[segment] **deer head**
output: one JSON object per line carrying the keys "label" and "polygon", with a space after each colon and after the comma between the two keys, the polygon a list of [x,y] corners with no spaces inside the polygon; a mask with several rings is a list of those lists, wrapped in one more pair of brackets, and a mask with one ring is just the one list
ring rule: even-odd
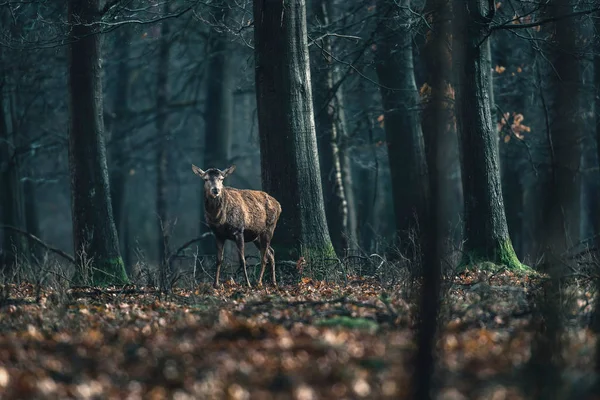
{"label": "deer head", "polygon": [[223,184],[224,179],[232,173],[233,173],[236,167],[237,166],[233,165],[226,169],[222,171],[216,168],[210,168],[205,171],[196,166],[192,164],[192,168],[193,172],[204,180],[204,186],[205,194],[213,198],[218,198],[222,194]]}

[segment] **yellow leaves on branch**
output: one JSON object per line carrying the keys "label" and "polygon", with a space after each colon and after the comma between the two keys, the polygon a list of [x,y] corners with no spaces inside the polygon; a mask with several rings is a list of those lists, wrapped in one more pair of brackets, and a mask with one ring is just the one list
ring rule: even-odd
{"label": "yellow leaves on branch", "polygon": [[[506,70],[506,66],[496,65],[494,69],[492,70],[499,74],[501,74],[505,72]],[[518,66],[516,69],[517,74],[518,73],[522,73],[523,71],[523,70],[522,66]],[[512,76],[515,76],[515,72],[512,72]]]}
{"label": "yellow leaves on branch", "polygon": [[498,132],[501,132],[506,129],[511,129],[504,137],[504,143],[509,143],[511,136],[515,136],[517,139],[522,140],[525,138],[524,133],[527,132],[527,133],[531,132],[531,128],[523,124],[524,117],[523,114],[513,112],[512,115],[507,112],[502,115],[501,121],[497,123]]}
{"label": "yellow leaves on branch", "polygon": [[[426,102],[430,100],[432,95],[433,90],[431,86],[426,82],[419,88],[419,94],[422,102]],[[455,91],[451,84],[447,83],[444,88],[444,100],[455,100]]]}

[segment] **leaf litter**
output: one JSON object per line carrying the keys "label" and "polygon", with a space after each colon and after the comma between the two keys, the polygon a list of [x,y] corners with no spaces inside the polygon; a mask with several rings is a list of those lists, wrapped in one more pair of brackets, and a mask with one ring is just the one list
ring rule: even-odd
{"label": "leaf litter", "polygon": [[[414,363],[415,301],[407,294],[406,286],[384,287],[375,279],[348,276],[348,284],[328,283],[304,278],[296,285],[249,289],[228,281],[218,290],[202,284],[192,290],[176,289],[167,295],[146,287],[104,288],[74,288],[62,293],[49,287],[41,288],[31,284],[6,285],[3,292],[9,294],[0,304],[0,398],[163,399],[308,399],[337,398],[400,399],[409,398],[409,385]],[[523,278],[506,271],[494,274],[469,270],[445,284],[438,330],[436,379],[439,399],[523,399],[523,383],[519,376],[530,356],[531,340],[540,322],[532,299],[541,286],[539,279]],[[595,336],[585,325],[592,311],[593,297],[583,286],[574,291],[566,307],[564,359],[568,367],[583,374],[592,371]]]}

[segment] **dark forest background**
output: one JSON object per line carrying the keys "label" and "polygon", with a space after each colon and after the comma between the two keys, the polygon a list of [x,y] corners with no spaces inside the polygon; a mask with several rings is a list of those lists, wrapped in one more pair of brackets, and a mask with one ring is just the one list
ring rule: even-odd
{"label": "dark forest background", "polygon": [[[493,274],[510,272],[513,286],[539,279],[541,294],[529,311],[543,320],[530,350],[537,399],[555,395],[561,324],[568,308],[564,303],[567,284],[586,285],[585,301],[574,318],[580,326],[598,327],[592,314],[600,243],[600,3],[595,0],[374,0],[370,1],[304,0],[144,0],[0,1],[0,267],[4,281],[45,283],[61,280],[74,287],[133,283],[166,291],[191,278],[192,286],[212,280],[216,244],[204,221],[203,182],[192,171],[192,163],[203,169],[237,167],[224,183],[235,188],[264,190],[278,200],[283,210],[273,241],[280,283],[306,284],[309,280],[348,283],[349,276],[368,277],[389,288],[405,283],[416,314],[415,398],[430,398],[436,318],[445,305],[441,291],[457,274],[466,288],[465,266]],[[241,282],[234,243],[226,243],[227,278]],[[400,318],[386,296],[380,298],[389,318]],[[256,280],[256,262],[251,261],[251,278]],[[247,245],[249,260],[259,253]]]}
{"label": "dark forest background", "polygon": [[[102,111],[112,207],[122,255],[128,268],[140,260],[157,265],[165,254],[206,231],[202,226],[202,183],[191,173],[190,164],[223,169],[235,163],[238,171],[225,183],[238,188],[261,188],[259,132],[254,79],[254,28],[251,3],[196,1],[148,2],[102,2],[92,30],[102,42],[101,55]],[[426,183],[423,133],[431,130],[422,109],[431,101],[433,80],[440,73],[447,73],[448,127],[439,140],[440,226],[450,243],[450,253],[461,252],[463,236],[463,192],[454,107],[454,85],[451,81],[451,10],[436,11],[445,2],[330,2],[307,3],[307,36],[312,77],[313,106],[325,208],[330,237],[339,258],[348,249],[368,254],[401,251],[394,239],[396,230],[407,232],[425,221],[411,221],[419,213],[421,190]],[[498,146],[501,188],[510,237],[518,259],[533,266],[540,256],[540,230],[544,229],[542,186],[551,171],[550,139],[564,141],[556,157],[569,165],[560,175],[562,209],[566,216],[568,249],[592,243],[600,220],[597,210],[599,186],[595,105],[598,75],[594,75],[596,40],[594,1],[532,2],[495,2],[495,15],[482,42],[490,83],[488,91],[494,139]],[[53,246],[73,254],[68,146],[69,120],[68,49],[74,33],[66,5],[46,1],[18,2],[2,3],[2,212],[4,224],[28,231]],[[3,230],[3,259],[9,260],[14,246],[25,245],[19,233]],[[200,254],[208,254],[213,247],[209,237],[200,242]],[[464,112],[467,119],[479,112],[476,104],[468,104]],[[449,30],[437,39],[434,23]],[[465,143],[466,152],[479,152],[474,143]],[[475,162],[465,168],[485,168]],[[445,43],[438,49],[436,39]]]}

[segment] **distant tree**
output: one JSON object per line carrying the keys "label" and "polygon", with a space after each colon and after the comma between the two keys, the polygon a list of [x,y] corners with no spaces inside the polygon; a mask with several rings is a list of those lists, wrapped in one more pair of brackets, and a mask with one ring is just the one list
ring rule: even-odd
{"label": "distant tree", "polygon": [[[226,1],[220,0],[214,3],[214,25],[210,27],[207,46],[209,55],[206,85],[206,103],[204,113],[205,126],[204,157],[204,168],[216,168],[223,169],[227,167],[229,160],[234,116],[233,111],[233,81],[231,48],[226,33],[220,28],[232,11]],[[215,245],[214,239],[202,241],[204,253],[214,253]],[[203,218],[204,206],[201,201],[201,225],[200,234],[210,231]]]}
{"label": "distant tree", "polygon": [[410,26],[410,0],[403,0],[397,3],[391,0],[380,0],[376,3],[380,22],[376,46],[376,70],[379,82],[384,111],[383,121],[386,137],[389,158],[396,228],[400,241],[400,251],[409,250],[409,235],[418,230],[418,224],[424,223],[426,199],[426,167],[419,111],[419,97],[415,81],[412,51],[412,38]]}
{"label": "distant tree", "polygon": [[[596,118],[595,123],[595,134],[597,150],[598,162],[600,165],[600,12],[596,15],[594,27],[595,31],[594,64],[594,86],[595,90],[594,113]],[[598,235],[597,240],[598,244],[598,248],[600,248],[600,235]],[[600,220],[595,223],[600,225]],[[600,361],[599,357],[598,361]]]}
{"label": "distant tree", "polygon": [[[169,22],[165,20],[160,25],[159,49],[157,62],[156,103],[157,116],[156,121],[157,146],[156,165],[156,213],[158,217],[158,261],[160,265],[165,264],[169,249],[171,231],[168,195],[168,190],[171,144],[171,136],[170,129],[167,125],[169,112],[169,58],[170,54]],[[163,6],[165,14],[168,14],[169,5],[166,1]]]}
{"label": "distant tree", "polygon": [[[110,184],[113,213],[118,236],[124,242],[125,237],[124,233],[126,220],[125,216],[127,204],[125,203],[127,179],[129,172],[127,157],[131,150],[129,146],[131,133],[128,124],[130,116],[130,106],[129,89],[131,76],[130,55],[131,30],[127,25],[116,30],[114,40],[114,60],[116,64],[116,82],[112,102],[111,116],[108,120],[111,140],[108,146],[109,154],[109,159],[111,163],[110,174]],[[126,255],[130,249],[122,247]]]}
{"label": "distant tree", "polygon": [[282,2],[254,0],[255,42],[255,71],[263,189],[281,203],[282,213],[273,241],[277,259],[297,260],[300,256],[316,261],[322,258],[334,258],[335,254],[329,235],[324,209],[313,115],[311,80],[309,65],[306,22],[306,6],[304,0],[291,0],[285,3],[285,10]]}
{"label": "distant tree", "polygon": [[[319,151],[321,178],[327,223],[334,248],[340,257],[348,246],[348,206],[344,184],[340,148],[341,126],[339,113],[343,106],[340,102],[339,87],[334,88],[334,67],[332,37],[325,32],[318,31],[320,39],[315,43],[312,73],[313,81],[314,105],[317,140]],[[313,15],[317,24],[325,27],[329,26],[333,9],[333,0],[312,0]]]}
{"label": "distant tree", "polygon": [[453,60],[455,64],[456,94],[456,112],[460,143],[465,215],[465,230],[464,263],[487,261],[504,265],[513,269],[522,267],[514,252],[509,235],[506,220],[500,181],[497,138],[491,117],[489,91],[490,72],[485,59],[486,40],[495,11],[495,6],[492,0],[483,12],[480,2],[476,0],[455,0],[453,4],[454,20]]}
{"label": "distant tree", "polygon": [[[69,160],[71,179],[74,248],[81,267],[87,262],[92,263],[91,282],[98,285],[121,284],[128,281],[120,254],[117,235],[113,217],[110,195],[104,138],[100,48],[100,37],[96,31],[98,25],[94,24],[99,13],[99,0],[74,0],[69,2],[68,11],[68,21],[71,26],[69,50],[69,101],[70,107]],[[85,277],[83,268],[79,268],[77,277],[81,282]]]}

